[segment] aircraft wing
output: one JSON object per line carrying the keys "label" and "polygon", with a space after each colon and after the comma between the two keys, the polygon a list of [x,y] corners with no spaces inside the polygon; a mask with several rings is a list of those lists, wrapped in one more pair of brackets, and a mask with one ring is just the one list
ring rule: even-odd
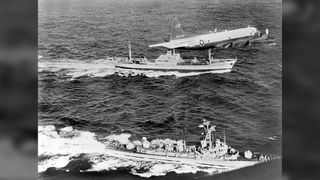
{"label": "aircraft wing", "polygon": [[150,48],[155,47],[165,47],[171,49],[177,48],[180,47],[184,47],[175,43],[167,42],[164,43],[154,44],[149,46]]}

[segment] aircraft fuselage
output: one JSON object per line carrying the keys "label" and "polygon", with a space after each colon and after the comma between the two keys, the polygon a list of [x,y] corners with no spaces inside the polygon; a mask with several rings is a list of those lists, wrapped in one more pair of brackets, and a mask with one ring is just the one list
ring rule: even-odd
{"label": "aircraft fuselage", "polygon": [[190,37],[178,39],[175,39],[168,42],[152,45],[149,47],[155,47],[162,46],[171,49],[197,49],[220,48],[227,48],[231,46],[240,46],[250,42],[251,41],[257,38],[261,38],[261,33],[254,27],[246,27],[248,28],[243,28],[239,29],[222,31],[218,32],[211,32],[207,34]]}

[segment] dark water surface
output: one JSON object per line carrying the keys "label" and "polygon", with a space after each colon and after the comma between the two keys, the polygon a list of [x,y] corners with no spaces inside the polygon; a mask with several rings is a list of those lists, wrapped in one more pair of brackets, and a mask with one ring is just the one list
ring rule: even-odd
{"label": "dark water surface", "polygon": [[[186,140],[191,143],[198,143],[200,135],[198,125],[204,117],[217,125],[217,136],[222,136],[222,131],[225,130],[228,144],[240,150],[250,149],[254,151],[281,155],[281,73],[282,69],[281,48],[281,3],[274,1],[201,0],[197,1],[189,0],[89,0],[39,0],[39,54],[44,57],[41,61],[43,64],[55,62],[74,61],[90,64],[109,56],[127,56],[126,44],[129,39],[132,44],[133,56],[153,58],[163,53],[164,49],[149,49],[148,45],[169,39],[169,21],[174,17],[178,17],[184,30],[191,33],[200,33],[204,30],[241,28],[250,25],[262,30],[269,27],[270,35],[277,41],[275,46],[252,46],[239,49],[232,48],[215,52],[215,57],[232,57],[237,56],[238,60],[231,73],[217,74],[203,74],[195,76],[181,77],[160,75],[155,77],[142,76],[120,76],[113,74],[102,76],[92,76],[86,75],[70,79],[68,72],[80,67],[65,67],[62,62],[57,71],[44,70],[39,72],[39,126],[54,125],[60,127],[71,126],[77,130],[94,132],[98,136],[124,132],[129,133],[136,139],[145,136],[149,138],[169,138],[174,139],[180,136],[183,131],[187,131]],[[199,51],[185,51],[181,53],[183,57],[201,57],[206,53]],[[126,170],[120,170],[113,173],[121,173],[125,176],[131,177]],[[54,171],[52,176],[57,175],[65,177],[67,173],[62,173]],[[80,176],[90,176],[90,174],[80,174]],[[101,63],[102,69],[98,72],[105,71]],[[98,176],[105,177],[103,173]],[[45,177],[50,179],[50,174]]]}

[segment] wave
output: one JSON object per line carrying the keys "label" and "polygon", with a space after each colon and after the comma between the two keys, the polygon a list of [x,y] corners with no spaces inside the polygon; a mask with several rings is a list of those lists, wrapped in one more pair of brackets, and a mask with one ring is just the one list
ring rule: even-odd
{"label": "wave", "polygon": [[38,72],[58,72],[63,71],[65,75],[72,77],[70,78],[72,79],[83,76],[101,77],[113,74],[118,71],[114,68],[114,62],[108,61],[102,59],[98,60],[91,60],[85,61],[79,60],[61,59],[63,60],[47,61],[39,61],[38,64]]}
{"label": "wave", "polygon": [[96,172],[114,170],[125,168],[129,168],[131,174],[143,177],[159,176],[163,176],[170,172],[174,172],[178,174],[183,173],[195,173],[199,171],[212,174],[228,171],[222,167],[216,167],[210,166],[206,167],[187,164],[182,164],[175,162],[160,162],[155,160],[139,159],[130,159],[126,157],[114,156],[105,150],[105,143],[108,141],[116,140],[122,143],[128,142],[131,135],[127,133],[115,134],[111,134],[104,137],[98,136],[92,132],[77,130],[70,126],[59,129],[51,124],[46,126],[39,126],[38,131],[39,138],[38,149],[38,155],[39,159],[38,166],[38,173],[44,173],[53,168],[63,170],[66,172],[72,171],[89,172]]}

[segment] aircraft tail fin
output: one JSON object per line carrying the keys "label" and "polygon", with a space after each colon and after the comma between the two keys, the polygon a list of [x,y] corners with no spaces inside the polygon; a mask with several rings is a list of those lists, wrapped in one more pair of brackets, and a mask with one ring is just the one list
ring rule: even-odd
{"label": "aircraft tail fin", "polygon": [[180,23],[179,22],[177,17],[176,17],[172,20],[171,27],[170,41],[173,40],[183,38],[185,37],[185,35],[184,31],[183,31]]}

